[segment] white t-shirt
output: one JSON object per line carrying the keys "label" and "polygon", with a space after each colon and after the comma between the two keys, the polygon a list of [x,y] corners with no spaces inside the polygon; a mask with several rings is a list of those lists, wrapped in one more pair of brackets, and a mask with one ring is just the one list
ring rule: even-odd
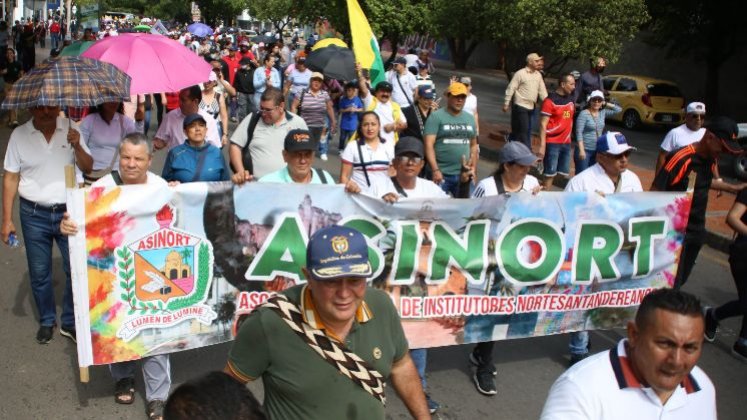
{"label": "white t-shirt", "polygon": [[706,129],[702,128],[696,131],[691,130],[684,124],[681,125],[670,130],[666,135],[661,145],[661,149],[667,152],[670,152],[691,144],[700,141],[705,133]]}
{"label": "white t-shirt", "polygon": [[[384,129],[384,126],[395,122],[393,112],[393,108],[391,104],[392,99],[384,103],[375,98],[371,92],[363,99],[364,109],[368,110],[373,100],[376,100],[376,107],[372,110],[379,116],[380,122],[380,137],[388,143],[394,143],[395,139],[395,131],[387,133]],[[403,113],[401,111],[398,120],[400,123],[407,123]]]}
{"label": "white t-shirt", "polygon": [[[374,151],[368,144],[361,145],[361,153],[358,150],[357,141],[349,141],[346,146],[341,156],[341,162],[351,164],[353,167],[351,178],[361,189],[365,194],[376,182],[383,182],[389,179],[388,173],[388,169],[394,156],[394,141],[388,141],[384,143],[380,143]],[[366,178],[363,169],[363,162],[365,166],[371,186],[366,182]],[[363,160],[360,159],[362,154]]]}
{"label": "white t-shirt", "polygon": [[[83,119],[78,127],[81,134],[81,141],[87,145],[93,159],[93,169],[98,170],[108,168],[111,163],[113,158],[117,155],[119,146],[122,138],[128,133],[138,132],[135,121],[117,112],[113,117],[109,125],[105,122],[99,113],[90,114]],[[116,169],[117,162],[115,158],[113,167]]]}
{"label": "white t-shirt", "polygon": [[464,104],[463,110],[474,116],[476,111],[477,111],[477,97],[474,95],[470,93],[467,97]]}
{"label": "white t-shirt", "polygon": [[[117,185],[110,173],[96,181],[90,186],[95,187],[112,187]],[[168,185],[168,183],[161,177],[149,171],[148,170],[147,174],[147,179],[145,184],[152,185],[154,184],[159,185]]]}
{"label": "white t-shirt", "polygon": [[[57,117],[57,127],[52,137],[51,141],[47,142],[43,134],[34,128],[33,119],[18,127],[11,133],[4,161],[4,171],[20,174],[18,194],[25,199],[46,206],[50,206],[66,202],[66,191],[64,166],[69,165],[74,165],[74,151],[67,140],[68,128],[77,130],[76,125],[70,125],[68,118]],[[85,142],[81,141],[80,145],[86,152],[90,152]]]}
{"label": "white t-shirt", "polygon": [[[472,193],[471,197],[474,198],[485,197],[498,195],[498,192],[494,177],[492,176],[483,179],[479,182]],[[535,176],[527,174],[522,185],[521,192],[533,192],[534,189],[539,186],[539,182]]]}
{"label": "white t-shirt", "polygon": [[418,66],[418,63],[419,59],[418,55],[414,54],[407,54],[403,57],[406,59],[406,66],[409,70],[410,67],[415,67],[417,70]]}
{"label": "white t-shirt", "polygon": [[391,99],[398,103],[402,107],[408,107],[413,101],[413,93],[416,88],[417,90],[418,83],[413,74],[408,71],[404,74],[400,74],[394,71],[390,71],[386,73],[386,79],[393,87]]}
{"label": "white t-shirt", "polygon": [[390,177],[378,177],[366,194],[377,198],[381,198],[388,193],[394,193],[400,196],[400,200],[404,199],[419,198],[446,198],[451,197],[446,193],[438,185],[429,180],[421,178],[417,178],[415,188],[411,189],[407,189],[403,187],[406,197],[399,193],[396,188]]}
{"label": "white t-shirt", "polygon": [[596,164],[576,175],[566,184],[565,192],[599,192],[607,194],[630,192],[643,192],[640,180],[637,175],[630,170],[625,171],[621,174],[619,188],[616,192],[616,186],[606,173],[600,164]]}
{"label": "white t-shirt", "polygon": [[[161,125],[159,127],[155,137],[166,141],[168,150],[182,144],[186,139],[186,135],[184,132],[183,123],[185,116],[179,107],[166,114]],[[216,120],[209,114],[202,109],[198,109],[198,113],[203,116],[207,124],[206,141],[221,149],[222,141],[218,133]]]}
{"label": "white t-shirt", "polygon": [[715,420],[717,416],[714,385],[706,374],[695,365],[685,381],[677,388],[664,405],[651,388],[642,386],[634,377],[628,377],[622,372],[631,371],[625,350],[626,339],[622,339],[615,348],[592,356],[580,362],[564,372],[551,387],[540,420],[627,420],[631,419],[686,420]]}

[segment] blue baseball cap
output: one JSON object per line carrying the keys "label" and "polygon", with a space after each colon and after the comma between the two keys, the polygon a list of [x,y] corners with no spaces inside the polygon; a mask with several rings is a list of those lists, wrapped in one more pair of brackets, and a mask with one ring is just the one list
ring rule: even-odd
{"label": "blue baseball cap", "polygon": [[435,95],[434,89],[429,86],[420,86],[418,89],[418,97],[425,99],[434,99]]}
{"label": "blue baseball cap", "polygon": [[203,116],[197,113],[186,115],[183,121],[183,128],[186,128],[194,122],[197,121],[202,121],[203,124],[207,124],[206,121]]}
{"label": "blue baseball cap", "polygon": [[619,155],[628,151],[629,150],[636,150],[636,148],[629,145],[623,133],[610,131],[599,137],[597,141],[597,153],[606,153],[610,155]]}
{"label": "blue baseball cap", "polygon": [[307,247],[307,268],[313,280],[333,280],[341,278],[366,278],[371,277],[372,271],[368,256],[368,246],[364,236],[356,230],[348,227],[334,225],[316,231],[311,237]]}

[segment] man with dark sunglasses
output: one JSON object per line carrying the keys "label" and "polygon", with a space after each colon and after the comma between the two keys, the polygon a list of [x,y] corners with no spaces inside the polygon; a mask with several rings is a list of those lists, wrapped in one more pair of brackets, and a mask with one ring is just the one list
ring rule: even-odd
{"label": "man with dark sunglasses", "polygon": [[[629,145],[624,135],[618,132],[609,132],[598,138],[596,148],[596,163],[587,169],[574,176],[565,187],[565,192],[595,192],[603,196],[616,193],[633,192],[642,192],[642,187],[639,177],[628,169],[630,153],[637,149]],[[579,331],[571,334],[571,339],[569,344],[570,358],[569,365],[571,366],[587,357],[590,350],[588,331]],[[587,286],[575,286],[583,288]]]}
{"label": "man with dark sunglasses", "polygon": [[662,142],[656,164],[656,173],[664,165],[665,159],[668,153],[696,142],[700,141],[705,133],[704,123],[706,115],[706,109],[705,104],[698,102],[693,102],[687,105],[685,119],[685,123],[669,131]]}
{"label": "man with dark sunglasses", "polygon": [[666,157],[665,163],[657,173],[651,187],[651,191],[687,191],[690,174],[694,172],[695,176],[693,196],[686,230],[673,287],[679,288],[685,284],[695,264],[697,257],[705,239],[706,228],[705,223],[709,189],[738,193],[745,187],[747,183],[732,184],[714,177],[714,169],[717,165],[717,160],[720,153],[740,154],[744,151],[736,140],[738,125],[728,117],[716,117],[710,121],[701,140],[669,153]]}

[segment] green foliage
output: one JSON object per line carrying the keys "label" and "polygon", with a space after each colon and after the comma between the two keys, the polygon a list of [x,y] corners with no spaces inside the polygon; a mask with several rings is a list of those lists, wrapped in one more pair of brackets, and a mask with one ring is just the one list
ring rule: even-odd
{"label": "green foliage", "polygon": [[490,27],[493,38],[507,41],[511,48],[527,50],[529,48],[560,57],[575,58],[585,58],[600,55],[613,62],[619,59],[624,41],[632,40],[649,18],[644,0],[619,0],[612,2],[602,2],[594,0],[516,0],[512,6],[502,8],[501,19],[494,19]]}

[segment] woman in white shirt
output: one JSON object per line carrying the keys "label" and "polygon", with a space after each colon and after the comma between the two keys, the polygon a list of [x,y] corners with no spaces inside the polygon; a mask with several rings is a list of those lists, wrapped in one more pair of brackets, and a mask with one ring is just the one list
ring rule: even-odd
{"label": "woman in white shirt", "polygon": [[118,149],[122,138],[128,134],[139,131],[134,120],[124,115],[122,102],[108,102],[97,106],[94,112],[86,116],[81,122],[79,127],[81,135],[81,141],[87,145],[93,159],[93,172],[83,175],[84,184],[89,185],[110,172],[117,164]]}
{"label": "woman in white shirt", "polygon": [[348,142],[341,156],[341,170],[340,183],[347,184],[351,179],[365,192],[380,179],[388,178],[391,162],[394,157],[394,145],[380,137],[380,121],[378,115],[372,111],[362,113],[355,140]]}

